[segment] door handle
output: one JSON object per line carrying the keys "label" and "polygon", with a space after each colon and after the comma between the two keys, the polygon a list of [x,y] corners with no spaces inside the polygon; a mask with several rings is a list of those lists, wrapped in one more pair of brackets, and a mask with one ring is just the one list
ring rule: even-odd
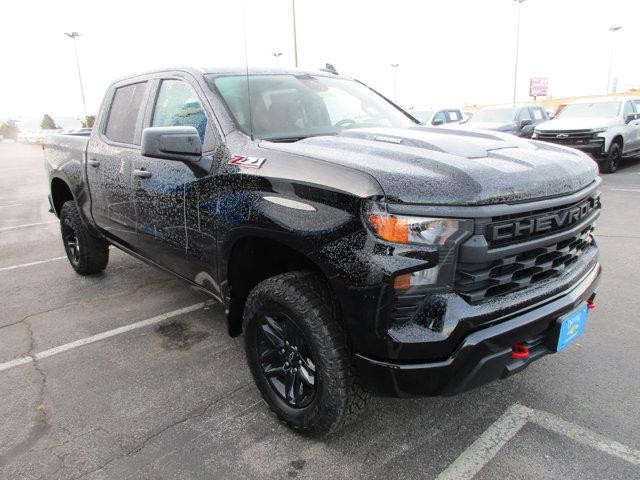
{"label": "door handle", "polygon": [[137,169],[133,171],[133,174],[138,177],[144,179],[150,178],[152,175],[152,173],[146,170],[142,169]]}
{"label": "door handle", "polygon": [[97,160],[93,159],[88,159],[87,161],[88,165],[95,167],[99,166],[100,164],[101,163]]}

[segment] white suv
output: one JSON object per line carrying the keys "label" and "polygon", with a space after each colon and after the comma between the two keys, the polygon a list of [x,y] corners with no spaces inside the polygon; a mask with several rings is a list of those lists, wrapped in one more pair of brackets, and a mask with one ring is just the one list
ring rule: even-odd
{"label": "white suv", "polygon": [[621,158],[640,153],[640,98],[620,97],[608,97],[600,99],[575,101],[569,104],[552,120],[541,124],[536,127],[532,139],[555,143],[576,148],[591,155],[599,162],[601,171],[614,174],[617,169]]}

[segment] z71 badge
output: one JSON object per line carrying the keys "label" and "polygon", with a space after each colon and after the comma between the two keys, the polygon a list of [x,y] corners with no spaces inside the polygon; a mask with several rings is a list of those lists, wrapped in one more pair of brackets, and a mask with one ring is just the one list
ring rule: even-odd
{"label": "z71 badge", "polygon": [[228,164],[254,168],[260,168],[266,160],[266,158],[258,157],[246,156],[236,155],[230,160],[229,160]]}

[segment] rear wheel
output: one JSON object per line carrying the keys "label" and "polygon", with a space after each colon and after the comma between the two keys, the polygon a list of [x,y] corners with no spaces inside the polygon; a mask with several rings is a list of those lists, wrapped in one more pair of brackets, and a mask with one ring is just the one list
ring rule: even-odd
{"label": "rear wheel", "polygon": [[610,147],[607,156],[604,160],[600,162],[601,170],[602,172],[611,174],[617,171],[622,154],[622,150],[620,144],[617,142],[613,142]]}
{"label": "rear wheel", "polygon": [[69,262],[74,270],[81,275],[88,275],[97,273],[105,269],[107,265],[109,257],[108,243],[102,239],[96,237],[89,232],[82,221],[79,211],[74,201],[67,201],[62,205],[60,216],[60,224],[63,243]]}
{"label": "rear wheel", "polygon": [[323,279],[313,272],[294,272],[276,276],[262,282],[255,287],[247,300],[243,321],[245,348],[248,362],[255,381],[269,407],[289,427],[306,435],[322,436],[336,431],[355,418],[369,397],[358,383],[353,366],[353,359],[346,342],[344,332],[337,318],[330,293]]}

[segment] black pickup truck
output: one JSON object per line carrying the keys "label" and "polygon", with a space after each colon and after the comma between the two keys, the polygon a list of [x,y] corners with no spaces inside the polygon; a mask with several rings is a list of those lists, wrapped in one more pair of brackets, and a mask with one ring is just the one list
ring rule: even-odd
{"label": "black pickup truck", "polygon": [[317,436],[333,432],[356,415],[372,392],[398,396],[451,395],[517,372],[538,358],[561,349],[583,331],[588,309],[592,307],[601,270],[592,226],[600,212],[599,180],[594,163],[580,151],[495,132],[423,127],[393,103],[360,82],[329,73],[277,70],[176,69],[138,75],[116,81],[108,90],[90,137],[52,136],[44,144],[52,210],[59,217],[63,242],[72,267],[81,275],[97,274],[107,266],[110,244],[196,286],[225,305],[230,336],[243,333],[248,364],[264,399],[281,420],[298,431]]}

